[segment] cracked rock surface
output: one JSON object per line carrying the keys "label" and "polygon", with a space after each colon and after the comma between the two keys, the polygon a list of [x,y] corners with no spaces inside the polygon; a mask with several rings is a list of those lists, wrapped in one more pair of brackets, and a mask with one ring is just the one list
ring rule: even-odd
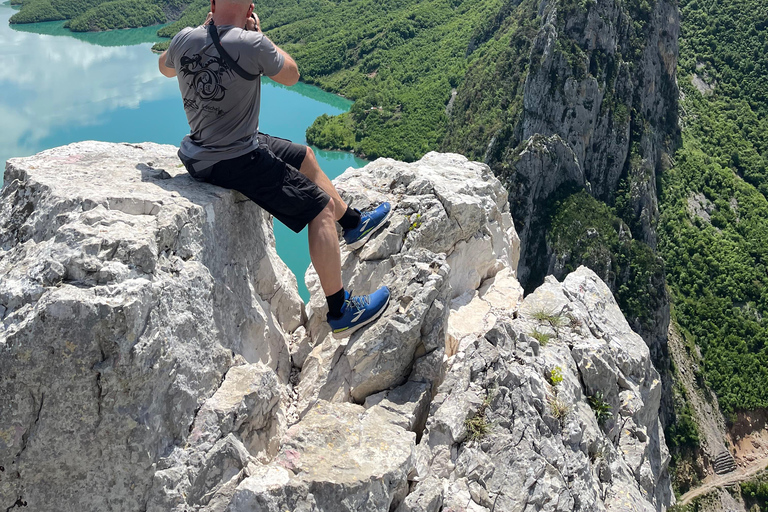
{"label": "cracked rock surface", "polygon": [[387,199],[394,206],[391,220],[362,249],[341,254],[345,284],[359,295],[386,284],[392,289],[392,303],[379,321],[341,341],[329,336],[322,295],[311,267],[306,277],[314,296],[306,312],[297,294],[295,279],[276,255],[269,216],[237,194],[193,181],[181,169],[172,146],[86,143],[67,146],[9,162],[0,207],[0,315],[0,508],[26,501],[31,510],[112,510],[244,512],[378,512],[663,510],[673,501],[667,468],[669,458],[658,418],[660,383],[644,341],[630,329],[607,287],[590,271],[582,267],[560,283],[552,277],[525,299],[516,275],[519,247],[504,189],[488,168],[457,155],[431,153],[411,164],[381,159],[359,170],[349,170],[336,181],[345,198],[360,209]]}
{"label": "cracked rock surface", "polygon": [[[524,299],[515,312],[498,309],[480,293],[470,302],[484,302],[486,306],[474,308],[474,324],[481,327],[473,336],[463,336],[456,354],[448,361],[449,370],[433,401],[423,437],[417,448],[417,483],[397,512],[452,510],[641,511],[665,510],[673,499],[668,470],[669,456],[658,416],[661,382],[651,363],[649,350],[640,336],[632,332],[606,285],[590,270],[582,266],[559,284],[553,277]],[[609,416],[600,417],[589,404],[596,394],[609,410]],[[467,307],[465,302],[454,301],[455,312]],[[487,330],[488,319],[495,319],[494,325]],[[464,320],[469,322],[471,313],[464,313]]]}
{"label": "cracked rock surface", "polygon": [[273,376],[272,393],[279,396],[278,382],[287,380],[291,362],[285,335],[303,322],[303,308],[293,276],[276,254],[269,218],[261,209],[229,191],[196,183],[182,170],[174,147],[151,144],[129,145],[83,142],[8,162],[0,206],[0,303],[3,309],[0,336],[0,478],[0,509],[5,510],[21,497],[31,510],[144,510],[157,463],[186,440],[198,409],[215,393],[236,355],[246,362],[263,364]]}
{"label": "cracked rock surface", "polygon": [[325,317],[325,301],[315,274],[311,266],[306,278],[311,294],[307,342],[314,347],[306,360],[296,364],[302,366],[299,394],[299,412],[304,413],[317,400],[363,402],[367,396],[410,381],[431,383],[441,378],[449,300],[474,289],[502,270],[515,268],[517,236],[512,223],[504,189],[487,166],[469,161],[463,156],[429,153],[418,162],[407,164],[382,158],[359,170],[349,170],[336,180],[336,185],[349,204],[361,210],[388,200],[393,208],[389,223],[362,248],[354,252],[345,251],[342,256],[342,272],[346,288],[357,294],[368,294],[384,284],[392,291],[391,304],[379,322],[345,340],[337,340],[330,336]]}

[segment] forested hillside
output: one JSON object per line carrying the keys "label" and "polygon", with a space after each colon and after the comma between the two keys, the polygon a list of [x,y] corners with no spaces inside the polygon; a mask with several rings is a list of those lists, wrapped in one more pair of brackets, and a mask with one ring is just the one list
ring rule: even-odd
{"label": "forested hillside", "polygon": [[22,5],[20,11],[10,18],[10,23],[32,23],[59,20],[68,20],[65,26],[79,32],[150,26],[177,19],[188,4],[188,0],[12,0],[13,3]]}
{"label": "forested hillside", "polygon": [[[322,147],[353,150],[369,158],[384,156],[410,161],[440,147],[448,125],[447,107],[450,103],[451,93],[461,83],[468,68],[483,55],[508,52],[511,29],[531,24],[531,1],[520,7],[502,0],[473,1],[469,0],[353,0],[342,2],[326,0],[261,0],[254,3],[262,21],[262,27],[268,35],[296,58],[305,81],[356,100],[351,112],[335,117],[322,116],[308,131],[308,140]],[[202,22],[208,9],[202,3],[200,8],[189,8],[196,13],[160,31],[160,35],[170,36],[184,26]],[[525,12],[524,16],[509,15],[516,11]],[[161,50],[168,46],[161,44],[155,48]]]}
{"label": "forested hillside", "polygon": [[674,167],[664,174],[661,190],[660,253],[664,258],[674,302],[673,315],[689,339],[700,346],[703,357],[703,376],[717,394],[724,412],[768,406],[768,183],[768,17],[768,0],[734,0],[727,2],[682,0],[679,81],[684,98],[681,104],[682,146],[675,155]]}

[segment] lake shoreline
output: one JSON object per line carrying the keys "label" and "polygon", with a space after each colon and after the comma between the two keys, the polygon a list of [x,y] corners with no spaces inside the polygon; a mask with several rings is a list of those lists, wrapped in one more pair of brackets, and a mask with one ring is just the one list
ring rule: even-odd
{"label": "lake shoreline", "polygon": [[[77,37],[73,34],[99,34],[118,33],[124,31],[129,31],[156,28],[159,29],[163,28],[172,22],[151,25],[140,27],[129,27],[116,29],[106,30],[73,31],[67,27],[63,27],[72,34],[71,37]],[[325,88],[320,84],[306,82],[300,79],[300,82],[305,85],[319,88],[325,92],[336,96],[347,101],[353,102],[355,101],[343,95]],[[32,25],[36,25],[62,23],[64,23],[68,20],[52,20],[50,21],[26,23],[9,23],[13,28]],[[157,36],[157,43],[170,41],[171,38]],[[149,50],[156,55],[161,55],[164,50],[157,50],[153,47]],[[350,150],[342,150],[321,148],[330,151],[339,151],[345,153],[355,153]],[[8,5],[14,8],[19,6],[6,1],[0,4],[1,5]],[[365,159],[364,155],[354,154],[360,158]]]}

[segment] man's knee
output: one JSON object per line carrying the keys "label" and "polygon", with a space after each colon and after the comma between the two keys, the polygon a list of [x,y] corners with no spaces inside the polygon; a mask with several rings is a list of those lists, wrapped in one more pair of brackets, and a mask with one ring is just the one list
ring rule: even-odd
{"label": "man's knee", "polygon": [[314,152],[311,147],[307,146],[306,147],[306,151],[303,163],[311,163],[315,161],[316,161],[316,156]]}

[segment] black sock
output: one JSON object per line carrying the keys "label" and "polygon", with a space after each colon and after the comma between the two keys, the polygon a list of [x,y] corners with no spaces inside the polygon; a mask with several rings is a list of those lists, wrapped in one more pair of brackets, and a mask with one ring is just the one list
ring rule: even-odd
{"label": "black sock", "polygon": [[326,296],[330,316],[338,318],[342,315],[341,310],[345,300],[345,291],[343,287],[339,291],[329,296]]}
{"label": "black sock", "polygon": [[361,220],[361,214],[359,211],[348,206],[347,210],[345,212],[338,222],[344,230],[348,230],[356,228],[359,224]]}

